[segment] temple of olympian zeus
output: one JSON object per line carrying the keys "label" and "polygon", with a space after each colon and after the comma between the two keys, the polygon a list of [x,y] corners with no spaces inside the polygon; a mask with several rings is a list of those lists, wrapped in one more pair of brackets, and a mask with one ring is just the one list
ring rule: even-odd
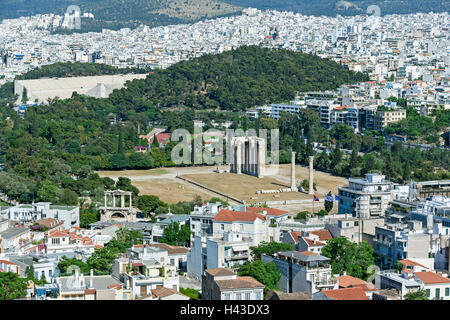
{"label": "temple of olympian zeus", "polygon": [[[254,137],[233,137],[231,141],[232,151],[232,162],[230,165],[230,172],[238,174],[248,174],[262,179],[265,175],[266,152],[265,143],[265,139]],[[291,152],[291,181],[290,188],[275,190],[261,190],[260,193],[292,192],[298,192],[298,183],[295,176],[295,158],[296,152]],[[309,188],[308,192],[310,195],[314,194],[313,185],[313,170],[314,156],[309,156]]]}
{"label": "temple of olympian zeus", "polygon": [[[102,222],[119,221],[135,222],[136,218],[136,211],[132,207],[132,192],[120,190],[107,190],[104,195],[105,196],[104,207],[100,207],[101,219]],[[129,203],[126,207],[125,198],[127,197],[129,197]],[[118,203],[117,198],[118,196],[120,200],[120,203]]]}
{"label": "temple of olympian zeus", "polygon": [[233,137],[231,141],[232,151],[232,155],[230,167],[230,172],[238,174],[248,174],[262,179],[265,175],[265,164],[266,160],[265,155],[265,139],[254,137]]}

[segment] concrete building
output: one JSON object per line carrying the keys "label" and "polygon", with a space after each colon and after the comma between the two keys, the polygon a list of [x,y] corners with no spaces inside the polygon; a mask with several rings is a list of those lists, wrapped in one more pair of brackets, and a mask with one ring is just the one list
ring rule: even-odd
{"label": "concrete building", "polygon": [[338,282],[331,273],[331,267],[328,263],[330,259],[319,254],[307,251],[302,252],[294,251],[287,251],[271,255],[262,255],[262,261],[266,263],[270,262],[274,262],[281,273],[281,278],[278,283],[277,288],[282,291],[290,293],[295,292],[304,292],[311,296],[315,293],[323,290],[338,289]]}
{"label": "concrete building", "polygon": [[414,231],[418,228],[412,228],[405,230],[401,230],[391,229],[387,227],[375,227],[374,247],[374,251],[376,254],[376,263],[383,269],[394,269],[398,260],[409,259],[424,259],[428,258],[431,251],[431,235],[418,231]]}
{"label": "concrete building", "polygon": [[386,180],[384,175],[377,174],[366,174],[365,179],[349,178],[349,185],[345,187],[339,187],[339,214],[348,214],[358,218],[367,218],[384,216],[385,212],[388,207],[389,203],[392,199],[392,183]]}
{"label": "concrete building", "polygon": [[379,131],[383,131],[385,127],[389,125],[390,124],[398,122],[404,119],[406,119],[406,110],[402,109],[397,109],[395,110],[377,110],[377,111],[374,117],[374,130]]}
{"label": "concrete building", "polygon": [[232,232],[224,233],[222,237],[216,237],[212,236],[206,237],[195,236],[193,244],[187,258],[188,275],[199,280],[206,269],[225,268],[236,270],[251,258],[250,249],[251,244],[243,239],[240,233]]}
{"label": "concrete building", "polygon": [[195,206],[193,211],[191,212],[190,217],[190,226],[193,236],[203,236],[212,235],[213,231],[213,219],[217,214],[223,206],[221,202],[215,203],[207,203],[201,206]]}
{"label": "concrete building", "polygon": [[263,291],[265,286],[253,278],[245,276],[246,277],[239,276],[231,270],[226,268],[218,268],[214,269],[210,269],[206,270],[202,278],[202,300],[263,300]]}

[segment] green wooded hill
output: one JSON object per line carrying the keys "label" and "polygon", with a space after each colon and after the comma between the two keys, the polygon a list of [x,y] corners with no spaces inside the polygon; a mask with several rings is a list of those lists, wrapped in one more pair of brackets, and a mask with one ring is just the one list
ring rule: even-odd
{"label": "green wooded hill", "polygon": [[321,90],[332,90],[345,83],[353,83],[369,80],[366,74],[350,72],[335,62],[322,59],[317,56],[279,49],[271,49],[254,46],[246,46],[232,51],[228,51],[218,55],[209,55],[178,63],[164,70],[157,70],[154,74],[150,74],[146,79],[133,81],[127,88],[114,92],[110,98],[114,105],[133,108],[140,105],[144,108],[150,103],[159,107],[188,107],[198,109],[245,110],[251,107],[272,103],[292,100],[298,91]]}

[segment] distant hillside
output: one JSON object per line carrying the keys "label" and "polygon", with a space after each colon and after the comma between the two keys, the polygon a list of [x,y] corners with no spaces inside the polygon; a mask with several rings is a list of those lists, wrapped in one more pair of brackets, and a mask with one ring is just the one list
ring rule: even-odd
{"label": "distant hillside", "polygon": [[339,14],[344,16],[351,15],[365,14],[369,6],[376,5],[380,7],[381,15],[396,14],[406,14],[420,12],[445,12],[450,10],[450,1],[448,0],[355,0],[346,1],[340,0],[269,0],[221,0],[224,2],[234,5],[244,7],[252,7],[264,10],[268,9],[272,10],[287,11],[292,11],[299,12],[305,15],[328,16],[335,16]]}
{"label": "distant hillside", "polygon": [[212,18],[236,13],[240,12],[241,8],[215,0],[48,0],[44,1],[38,0],[0,0],[0,19],[9,18],[13,18],[45,13],[54,13],[63,15],[69,5],[79,5],[82,11],[93,12],[95,19],[82,19],[82,32],[91,31],[100,31],[104,28],[113,29],[118,29],[126,27],[133,28],[143,24],[153,27],[164,25],[194,22],[206,18]]}
{"label": "distant hillside", "polygon": [[216,55],[208,55],[187,61],[180,62],[164,70],[158,70],[143,80],[136,80],[130,83],[128,88],[116,91],[110,97],[112,104],[119,106],[123,113],[151,102],[152,105],[162,107],[189,107],[199,109],[245,110],[248,108],[273,102],[288,101],[294,98],[297,91],[321,90],[334,89],[345,83],[352,83],[369,80],[367,75],[346,70],[343,66],[331,61],[321,59],[314,55],[304,54],[286,50],[261,48],[256,46],[248,46]]}

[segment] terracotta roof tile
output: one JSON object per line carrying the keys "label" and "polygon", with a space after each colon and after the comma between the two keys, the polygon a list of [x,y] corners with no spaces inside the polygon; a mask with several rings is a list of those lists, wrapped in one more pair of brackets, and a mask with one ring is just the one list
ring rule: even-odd
{"label": "terracotta roof tile", "polygon": [[246,210],[246,212],[251,212],[258,213],[262,214],[263,211],[267,211],[267,215],[274,216],[280,216],[288,214],[288,211],[272,208],[256,207],[247,207]]}
{"label": "terracotta roof tile", "polygon": [[330,290],[326,290],[322,291],[323,294],[329,298],[336,300],[368,300],[368,299],[363,289],[359,287],[354,287],[356,288],[347,288]]}
{"label": "terracotta roof tile", "polygon": [[235,275],[237,274],[230,269],[228,268],[216,268],[214,269],[209,269],[205,270],[205,272],[213,276],[228,276]]}
{"label": "terracotta roof tile", "polygon": [[221,290],[232,290],[236,289],[253,288],[264,288],[265,286],[254,278],[247,276],[240,276],[235,279],[229,280],[217,280],[215,281]]}
{"label": "terracotta roof tile", "polygon": [[230,222],[236,221],[249,222],[253,222],[257,219],[259,219],[265,221],[266,217],[263,215],[257,213],[251,212],[234,211],[223,209],[219,211],[219,213],[214,217],[213,221]]}
{"label": "terracotta roof tile", "polygon": [[416,272],[415,275],[425,284],[448,283],[450,283],[450,279],[444,277],[439,274],[429,271],[427,272]]}
{"label": "terracotta roof tile", "polygon": [[347,275],[344,275],[337,278],[339,285],[339,287],[345,288],[357,285],[365,285],[367,284],[366,281],[362,280],[358,278]]}
{"label": "terracotta roof tile", "polygon": [[313,234],[318,236],[320,241],[326,241],[332,239],[334,239],[333,238],[329,230],[323,229],[324,230],[309,231],[310,234]]}

